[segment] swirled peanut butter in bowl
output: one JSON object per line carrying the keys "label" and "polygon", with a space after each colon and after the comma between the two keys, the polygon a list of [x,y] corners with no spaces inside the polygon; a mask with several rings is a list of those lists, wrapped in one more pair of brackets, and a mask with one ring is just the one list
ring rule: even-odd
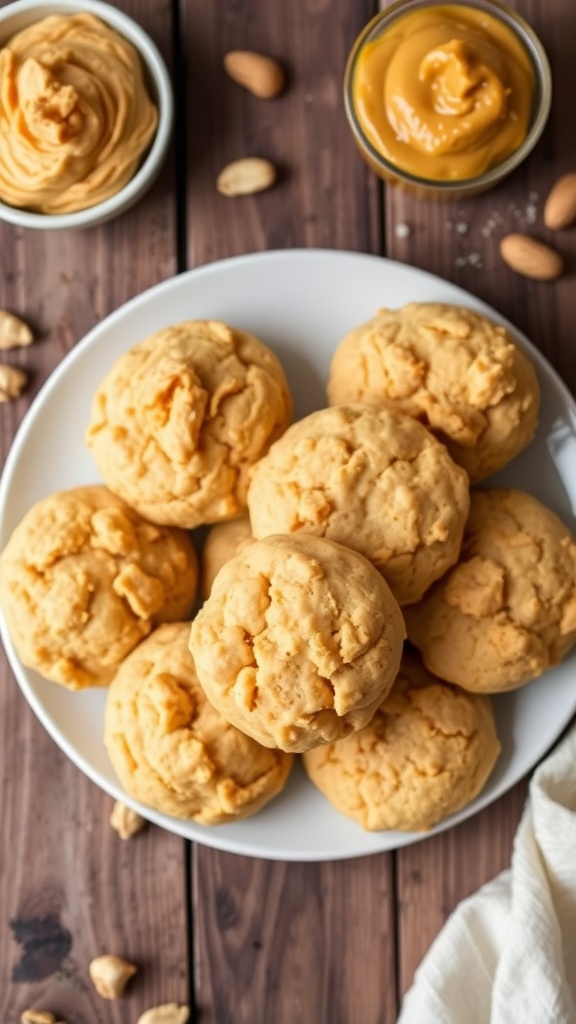
{"label": "swirled peanut butter in bowl", "polygon": [[133,175],[156,130],[157,110],[147,93],[139,56],[129,43],[91,14],[78,13],[70,15],[53,15],[21,31],[0,50],[0,197],[4,202],[46,213],[69,213],[95,205],[119,190]]}
{"label": "swirled peanut butter in bowl", "polygon": [[423,0],[403,0],[378,15],[365,29],[352,50],[346,71],[345,96],[347,114],[360,149],[375,171],[383,177],[411,185],[428,194],[464,195],[482,190],[508,173],[533,147],[545,123],[550,101],[550,75],[545,53],[531,29],[515,13],[490,0],[471,0],[465,3],[438,4]]}
{"label": "swirled peanut butter in bowl", "polygon": [[21,0],[0,11],[0,217],[30,227],[74,227],[100,222],[132,205],[152,182],[166,151],[172,119],[172,100],[169,79],[160,54],[148,36],[125,14],[98,0],[88,0],[79,6],[69,0],[55,4]]}

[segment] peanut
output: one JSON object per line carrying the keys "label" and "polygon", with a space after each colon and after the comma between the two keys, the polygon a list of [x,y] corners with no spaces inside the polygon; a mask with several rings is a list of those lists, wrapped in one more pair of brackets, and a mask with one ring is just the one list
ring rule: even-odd
{"label": "peanut", "polygon": [[221,194],[230,197],[252,194],[266,189],[272,186],[276,179],[276,169],[269,161],[259,158],[244,158],[235,161],[225,166],[218,176],[216,186]]}
{"label": "peanut", "polygon": [[225,55],[223,59],[224,67],[229,76],[237,83],[259,98],[268,99],[275,98],[283,90],[285,82],[284,72],[276,60],[258,53],[247,51],[231,51]]}
{"label": "peanut", "polygon": [[3,363],[0,367],[0,404],[18,398],[23,391],[27,383],[27,375],[23,370]]}
{"label": "peanut", "polygon": [[91,979],[97,992],[106,999],[115,999],[121,996],[128,981],[137,971],[136,966],[122,958],[111,954],[106,954],[93,959],[88,967]]}
{"label": "peanut", "polygon": [[58,1024],[54,1014],[48,1011],[42,1011],[29,1009],[22,1013],[20,1019],[21,1024]]}
{"label": "peanut", "polygon": [[128,840],[141,831],[147,825],[147,821],[139,814],[119,801],[116,801],[113,808],[110,819],[110,824],[122,840]]}
{"label": "peanut", "polygon": [[559,230],[570,226],[576,219],[576,173],[569,173],[560,178],[554,185],[549,194],[544,207],[544,223],[550,230]]}
{"label": "peanut", "polygon": [[168,1003],[153,1007],[144,1012],[138,1019],[137,1024],[186,1024],[189,1018],[190,1011],[188,1006],[182,1004]]}
{"label": "peanut", "polygon": [[16,316],[4,310],[0,310],[0,349],[5,350],[17,347],[28,346],[33,340],[33,335],[31,330],[26,323]]}
{"label": "peanut", "polygon": [[554,280],[562,274],[564,267],[562,258],[557,251],[529,236],[521,234],[511,234],[502,239],[500,245],[500,252],[503,260],[514,271],[524,276],[539,280]]}

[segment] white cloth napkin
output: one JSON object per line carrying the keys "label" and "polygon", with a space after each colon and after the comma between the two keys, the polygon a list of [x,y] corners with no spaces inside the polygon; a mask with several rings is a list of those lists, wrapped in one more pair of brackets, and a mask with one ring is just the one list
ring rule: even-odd
{"label": "white cloth napkin", "polygon": [[515,838],[511,867],[460,904],[445,925],[416,972],[414,984],[405,997],[398,1024],[576,1024],[576,724],[560,744],[536,770],[530,784],[529,798]]}

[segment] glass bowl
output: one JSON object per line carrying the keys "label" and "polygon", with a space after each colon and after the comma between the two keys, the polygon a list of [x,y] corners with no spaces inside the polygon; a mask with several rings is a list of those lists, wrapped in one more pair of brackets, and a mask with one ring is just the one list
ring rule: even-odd
{"label": "glass bowl", "polygon": [[[515,12],[497,0],[451,0],[445,4],[432,0],[400,0],[375,16],[365,27],[355,41],[347,61],[344,78],[344,100],[347,119],[360,152],[373,171],[384,180],[399,185],[424,198],[440,198],[457,200],[480,193],[497,184],[525,159],[539,140],[547,120],[551,105],[552,81],[550,66],[542,44],[529,24]],[[417,10],[425,10],[436,7],[473,9],[491,16],[508,27],[520,42],[531,63],[534,76],[534,94],[528,131],[523,143],[505,159],[475,177],[442,179],[421,177],[402,168],[378,151],[363,129],[355,107],[354,84],[359,59],[367,45],[378,39],[391,28],[398,19]]]}

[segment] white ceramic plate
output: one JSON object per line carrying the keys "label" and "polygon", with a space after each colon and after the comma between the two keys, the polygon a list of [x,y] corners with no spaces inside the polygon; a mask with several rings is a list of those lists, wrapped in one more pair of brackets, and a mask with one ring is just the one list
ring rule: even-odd
{"label": "white ceramic plate", "polygon": [[[36,399],[22,425],[6,463],[0,490],[0,546],[33,503],[51,492],[99,480],[83,440],[94,389],[119,353],[156,330],[187,318],[218,318],[256,334],[276,351],[285,367],[295,398],[295,416],[301,416],[325,404],[324,387],[331,355],[340,338],[383,306],[397,307],[409,301],[437,301],[465,305],[502,321],[502,317],[469,294],[444,281],[406,265],[366,255],[320,250],[288,250],[240,257],[203,267],[165,282],[132,300],[93,330],[60,364]],[[262,857],[304,861],[345,858],[393,849],[418,840],[422,835],[392,832],[368,833],[338,814],[309,783],[298,764],[283,795],[250,820],[210,829],[154,812],[127,798],[118,784],[102,742],[105,691],[69,692],[21,666],[2,622],[2,636],[13,670],[25,696],[48,732],[72,761],[102,788],[170,831],[220,849]],[[476,801],[432,831],[443,829],[472,815],[505,792],[543,756],[576,711],[576,657],[573,652],[562,665],[517,692],[496,698],[495,705],[503,752],[485,790]],[[541,422],[535,442],[494,481],[524,488],[551,507],[574,529],[576,502],[576,403],[548,363],[523,337],[517,337],[535,362],[542,390]]]}

